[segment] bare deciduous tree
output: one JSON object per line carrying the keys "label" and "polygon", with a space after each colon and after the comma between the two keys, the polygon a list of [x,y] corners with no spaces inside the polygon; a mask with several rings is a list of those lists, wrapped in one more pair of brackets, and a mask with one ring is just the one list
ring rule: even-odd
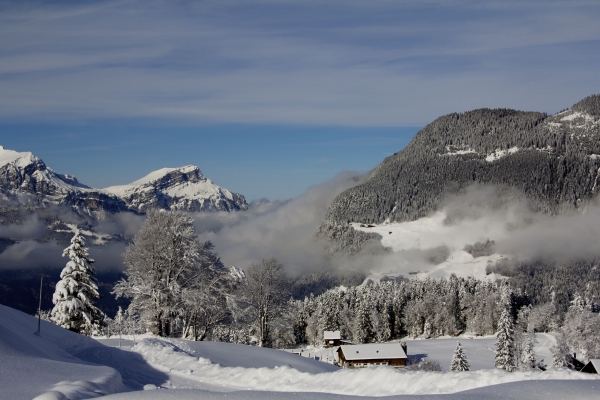
{"label": "bare deciduous tree", "polygon": [[[216,323],[214,319],[225,312],[215,313],[213,309],[222,305],[221,297],[228,286],[224,283],[229,277],[228,271],[213,252],[213,245],[209,242],[199,242],[190,216],[180,211],[167,211],[153,210],[148,213],[148,219],[124,254],[124,260],[128,268],[125,273],[127,277],[118,282],[113,291],[117,297],[122,296],[133,299],[129,309],[139,314],[149,330],[160,336],[170,336],[176,331],[187,337],[195,339],[204,338],[204,332]],[[204,314],[211,314],[210,318],[202,319]],[[210,325],[203,327],[203,322]]]}
{"label": "bare deciduous tree", "polygon": [[247,270],[247,284],[244,289],[244,297],[250,306],[253,321],[256,323],[259,338],[259,346],[264,347],[270,347],[270,329],[274,318],[278,315],[288,299],[289,293],[289,280],[284,267],[276,258],[267,258],[258,263],[254,263],[249,266]]}

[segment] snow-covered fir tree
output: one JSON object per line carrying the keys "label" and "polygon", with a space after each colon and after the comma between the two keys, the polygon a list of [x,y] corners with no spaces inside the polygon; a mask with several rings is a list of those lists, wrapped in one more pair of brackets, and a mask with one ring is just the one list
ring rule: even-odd
{"label": "snow-covered fir tree", "polygon": [[370,297],[368,291],[365,290],[360,292],[359,296],[357,298],[353,331],[353,340],[358,343],[369,343],[374,341],[374,333],[371,318],[370,320],[371,310]]}
{"label": "snow-covered fir tree", "polygon": [[94,260],[90,258],[85,243],[85,239],[78,229],[71,241],[71,245],[63,251],[63,257],[69,257],[70,260],[60,274],[61,279],[56,285],[53,301],[54,307],[51,313],[51,318],[54,323],[66,329],[83,334],[90,335],[96,330],[103,325],[104,315],[94,304],[94,300],[100,297],[95,276]]}
{"label": "snow-covered fir tree", "polygon": [[502,313],[499,322],[499,331],[497,335],[495,362],[496,368],[504,369],[510,372],[515,369],[514,344],[514,323],[509,309],[505,308]]}
{"label": "snow-covered fir tree", "polygon": [[521,352],[521,358],[520,369],[524,371],[535,369],[536,365],[536,360],[534,350],[534,345],[535,339],[533,333],[524,334],[523,342],[523,346]]}
{"label": "snow-covered fir tree", "polygon": [[550,349],[553,355],[553,366],[557,368],[564,367],[572,368],[572,357],[569,346],[567,342],[566,335],[561,331],[556,337],[554,345]]}
{"label": "snow-covered fir tree", "polygon": [[451,363],[450,368],[451,371],[469,371],[470,367],[460,342],[458,340],[455,350]]}
{"label": "snow-covered fir tree", "polygon": [[124,319],[124,315],[121,306],[119,306],[117,314],[115,316],[114,320],[118,334],[121,335],[123,331]]}
{"label": "snow-covered fir tree", "polygon": [[562,330],[571,349],[571,351],[576,353],[581,360],[587,360],[600,357],[600,340],[598,332],[600,332],[600,314],[593,311],[595,308],[592,301],[588,300],[576,293],[566,314]]}

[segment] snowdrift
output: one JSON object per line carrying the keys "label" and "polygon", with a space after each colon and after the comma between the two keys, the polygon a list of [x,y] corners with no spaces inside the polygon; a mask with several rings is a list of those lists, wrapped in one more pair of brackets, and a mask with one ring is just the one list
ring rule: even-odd
{"label": "snowdrift", "polygon": [[[192,346],[186,349],[190,342],[168,341],[161,339],[144,339],[134,346],[134,350],[142,355],[150,364],[169,373],[185,376],[196,381],[214,384],[230,390],[270,391],[283,392],[312,392],[364,396],[386,396],[408,394],[444,394],[510,382],[533,380],[577,380],[588,379],[600,382],[600,377],[564,369],[553,369],[543,372],[508,372],[498,369],[461,372],[430,373],[400,370],[389,367],[377,367],[361,369],[340,369],[330,372],[313,373],[300,371],[287,365],[270,368],[247,368],[214,364],[210,359],[197,356]],[[240,351],[230,353],[241,363],[259,362],[251,347],[243,346]],[[300,357],[280,352],[279,360],[287,357]]]}
{"label": "snowdrift", "polygon": [[[420,400],[482,400],[513,399],[542,400],[576,398],[580,400],[597,400],[600,384],[596,381],[567,382],[563,381],[528,381],[504,384],[447,395],[404,395],[380,398],[403,400],[411,399]],[[137,392],[107,396],[105,400],[162,400],[166,399],[189,400],[201,399],[206,400],[311,400],[317,398],[321,400],[362,400],[364,397],[320,393],[316,398],[314,394],[300,393],[290,393],[257,391],[251,392],[246,391],[240,392],[213,392],[194,390],[157,390],[155,391]]]}
{"label": "snowdrift", "polygon": [[96,397],[126,390],[119,372],[113,368],[84,361],[72,355],[85,349],[104,347],[92,339],[70,332],[45,321],[41,322],[41,335],[37,336],[37,319],[16,310],[0,305],[0,398],[13,400],[24,399],[29,400],[40,395],[45,399],[79,399]]}

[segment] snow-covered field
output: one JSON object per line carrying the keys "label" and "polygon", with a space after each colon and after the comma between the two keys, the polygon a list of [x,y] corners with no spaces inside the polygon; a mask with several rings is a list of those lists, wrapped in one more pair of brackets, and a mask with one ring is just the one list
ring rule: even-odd
{"label": "snow-covered field", "polygon": [[[126,339],[118,349],[118,339],[91,339],[66,331],[42,320],[41,336],[36,335],[37,319],[0,305],[0,399],[82,399],[115,394],[109,399],[138,399],[237,398],[294,399],[315,398],[348,399],[352,396],[395,396],[417,394],[446,394],[443,398],[560,398],[575,394],[579,398],[597,398],[600,388],[600,377],[566,370],[549,370],[545,372],[519,372],[511,373],[489,368],[493,362],[493,338],[461,338],[474,371],[459,373],[437,373],[411,372],[382,367],[354,370],[342,370],[329,364],[277,350],[222,343],[143,338],[135,343]],[[409,355],[424,355],[437,360],[446,368],[455,344],[455,338],[408,341]],[[552,339],[541,335],[539,350],[543,350]],[[472,391],[451,395],[466,390]]]}
{"label": "snow-covered field", "polygon": [[[459,340],[468,359],[471,371],[494,369],[494,348],[496,340],[495,336],[478,337],[467,334],[458,338],[442,337],[434,339],[403,339],[407,344],[408,353],[409,357],[418,360],[426,358],[438,360],[444,370],[448,370],[453,356],[457,341]],[[552,356],[550,348],[555,342],[553,335],[542,333],[536,335],[536,342],[534,349],[537,360],[543,360],[547,364],[551,364],[552,360]],[[302,349],[301,354],[305,357],[316,357],[324,361],[336,359],[335,352],[335,348],[328,348],[308,346]],[[297,352],[301,349],[293,349]]]}
{"label": "snow-covered field", "polygon": [[[353,228],[360,231],[377,233],[382,236],[381,242],[383,246],[391,248],[398,256],[389,258],[387,262],[380,262],[376,268],[371,271],[371,278],[377,278],[386,275],[424,278],[428,276],[436,278],[447,278],[453,273],[460,277],[474,277],[480,279],[496,279],[494,274],[486,275],[486,266],[496,262],[505,257],[501,254],[494,254],[475,258],[470,254],[462,250],[466,245],[484,241],[489,238],[496,240],[506,239],[510,233],[506,228],[506,224],[493,223],[491,218],[481,218],[463,221],[456,225],[445,225],[446,213],[441,210],[428,217],[419,219],[414,221],[398,223],[394,222],[375,225],[367,225],[356,223],[351,224]],[[437,265],[427,263],[417,257],[411,257],[410,251],[432,249],[440,246],[447,246],[451,253],[447,260]]]}

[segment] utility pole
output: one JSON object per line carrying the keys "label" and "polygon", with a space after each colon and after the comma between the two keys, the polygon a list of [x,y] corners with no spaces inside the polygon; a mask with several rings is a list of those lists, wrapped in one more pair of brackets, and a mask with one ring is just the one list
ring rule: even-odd
{"label": "utility pole", "polygon": [[40,335],[41,321],[41,315],[42,297],[42,293],[43,279],[43,275],[42,275],[40,283],[40,294],[39,299],[38,318],[38,326],[37,335]]}
{"label": "utility pole", "polygon": [[116,319],[118,323],[119,331],[119,348],[121,348],[121,340],[122,334],[121,336],[122,328],[122,323],[123,319],[122,310],[120,306],[118,312],[116,316]]}

